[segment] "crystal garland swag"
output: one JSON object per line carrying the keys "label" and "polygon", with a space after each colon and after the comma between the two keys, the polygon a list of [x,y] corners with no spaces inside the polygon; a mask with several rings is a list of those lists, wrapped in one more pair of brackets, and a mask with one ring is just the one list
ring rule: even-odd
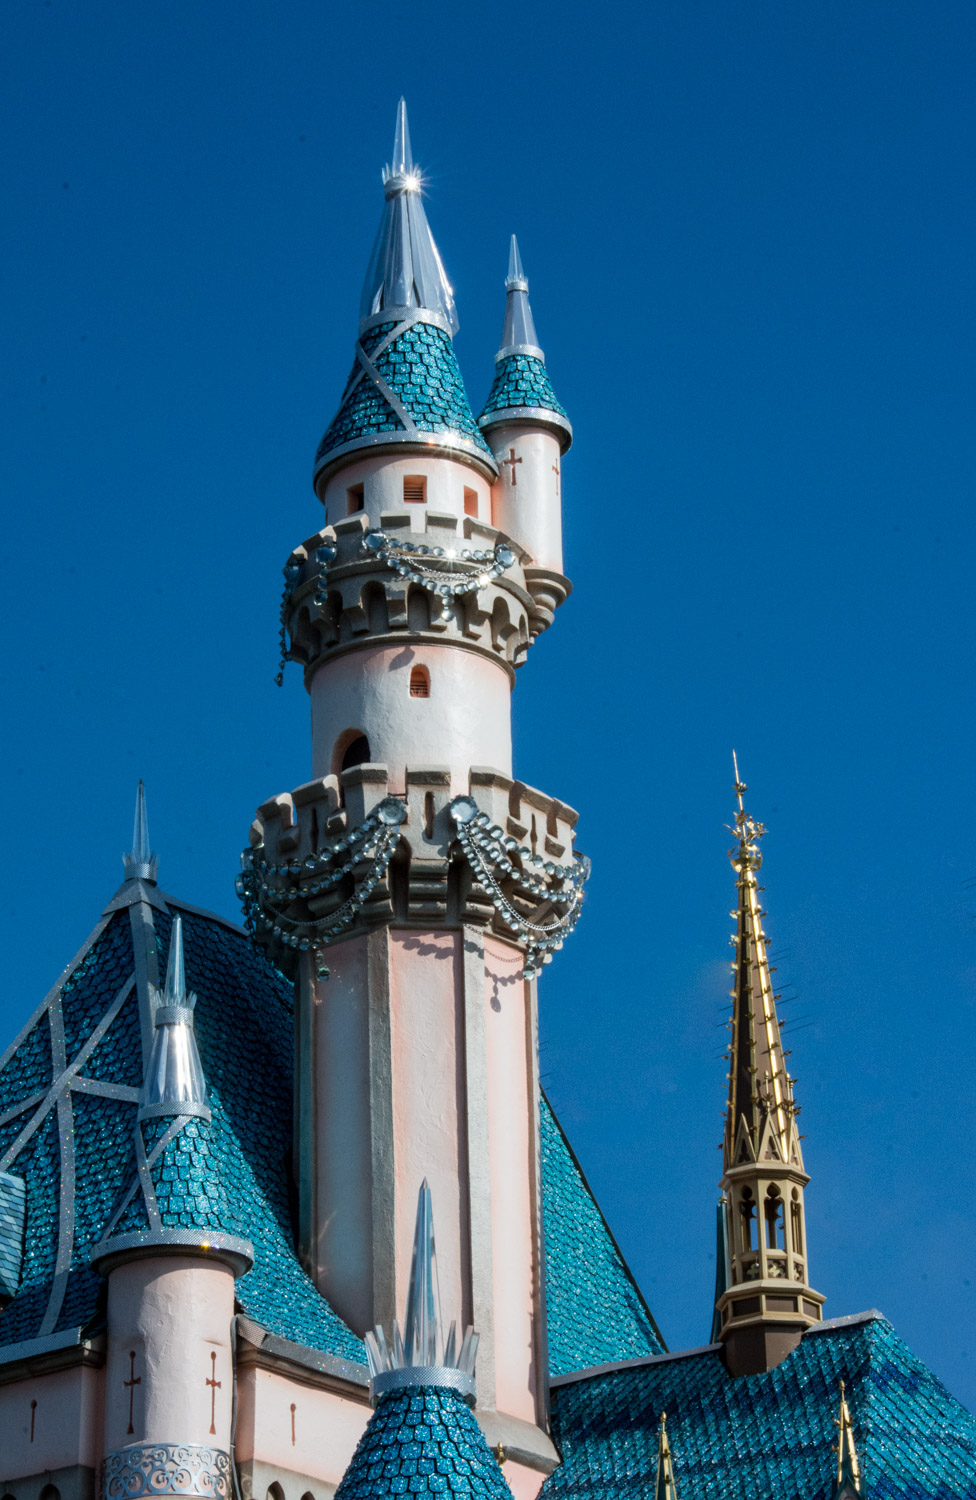
{"label": "crystal garland swag", "polygon": [[[431,547],[405,540],[393,540],[382,530],[365,533],[361,546],[363,553],[397,573],[405,580],[423,587],[435,597],[442,619],[449,619],[458,598],[485,588],[515,563],[515,554],[511,547],[499,541],[492,549]],[[275,680],[278,686],[282,686],[284,666],[290,653],[287,635],[287,618],[291,596],[300,579],[302,564],[290,563],[283,570],[285,580],[279,616],[279,665]],[[325,543],[315,550],[315,560],[319,569],[313,602],[317,606],[325,605],[328,568],[338,555],[335,543]]]}
{"label": "crystal garland swag", "polygon": [[[451,802],[450,809],[465,858],[479,884],[484,888],[501,920],[527,945],[524,978],[536,978],[573,930],[580,916],[584,886],[592,868],[587,856],[576,857],[566,866],[549,861],[509,836],[482,811],[471,796],[459,796]],[[529,920],[514,903],[514,895],[547,903],[553,915],[547,921]],[[507,895],[500,882],[508,882],[513,894]]]}
{"label": "crystal garland swag", "polygon": [[[328,978],[321,951],[346,932],[385,875],[399,838],[399,828],[407,819],[407,808],[399,797],[387,796],[364,822],[327,848],[294,860],[270,864],[257,849],[245,851],[236,887],[244,909],[245,926],[253,935],[268,934],[285,948],[316,954],[318,978]],[[584,885],[590,873],[590,860],[584,856],[562,865],[547,861],[495,826],[470,796],[454,798],[449,808],[465,860],[503,922],[527,945],[525,978],[536,978],[575,927],[580,914]],[[305,903],[327,894],[364,864],[367,868],[351,894],[333,911],[319,918],[300,914],[295,903]],[[546,903],[552,913],[548,921],[531,920],[515,905],[514,897]]]}

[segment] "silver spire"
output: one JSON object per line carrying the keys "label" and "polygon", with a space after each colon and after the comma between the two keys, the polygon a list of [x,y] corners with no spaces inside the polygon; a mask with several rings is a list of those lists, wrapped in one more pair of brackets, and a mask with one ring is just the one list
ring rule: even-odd
{"label": "silver spire", "polygon": [[505,283],[507,295],[505,319],[500,349],[496,355],[496,363],[513,353],[521,353],[544,359],[543,351],[539,345],[528,296],[529,286],[522,265],[515,234],[511,237],[508,275]]}
{"label": "silver spire", "polygon": [[371,1377],[370,1390],[374,1402],[389,1391],[407,1386],[440,1386],[456,1390],[471,1401],[475,1399],[474,1375],[479,1335],[470,1327],[466,1330],[459,1352],[457,1346],[456,1324],[452,1321],[446,1339],[442,1342],[440,1304],[430,1189],[425,1178],[420,1188],[405,1323],[405,1337],[394,1318],[392,1347],[388,1344],[382,1326],[365,1334],[365,1342]]}
{"label": "silver spire", "polygon": [[156,854],[150,851],[144,782],[140,779],[138,786],[135,810],[132,846],[131,852],[123,856],[125,879],[141,879],[155,883],[158,873],[158,860]]}
{"label": "silver spire", "polygon": [[384,168],[385,208],[363,287],[360,311],[362,333],[364,323],[380,314],[423,308],[442,319],[453,335],[459,327],[453,292],[429,228],[421,199],[422,178],[412,159],[405,101],[400,98],[392,163]]}
{"label": "silver spire", "polygon": [[210,1118],[205,1080],[194,1031],[193,1015],[197,995],[186,991],[181,917],[174,916],[164,992],[152,991],[154,1030],[151,1050],[140,1102],[139,1119],[159,1115],[201,1115]]}

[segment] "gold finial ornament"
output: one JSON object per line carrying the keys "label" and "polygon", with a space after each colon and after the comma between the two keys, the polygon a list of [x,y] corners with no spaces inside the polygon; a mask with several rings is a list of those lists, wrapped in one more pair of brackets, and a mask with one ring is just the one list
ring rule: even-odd
{"label": "gold finial ornament", "polygon": [[658,1440],[658,1456],[654,1500],[677,1500],[677,1495],[669,1442],[666,1427],[666,1413],[661,1412]]}
{"label": "gold finial ornament", "polygon": [[834,1449],[837,1459],[835,1490],[833,1500],[840,1500],[844,1496],[862,1496],[860,1468],[853,1431],[851,1416],[845,1393],[845,1382],[841,1379],[838,1384],[839,1392],[839,1413],[834,1423],[838,1431],[838,1439]]}
{"label": "gold finial ornament", "polygon": [[767,829],[746,811],[745,786],[733,751],[734,789],[737,806],[732,832],[736,841],[728,856],[736,877],[736,891],[731,1030],[721,1185],[727,1200],[728,1274],[716,1304],[718,1336],[725,1345],[727,1363],[733,1374],[751,1374],[777,1365],[798,1342],[804,1329],[820,1321],[823,1297],[809,1288],[803,1196],[808,1180],[804,1168],[791,1078],[783,1049],[757,877],[763,861],[759,844]]}

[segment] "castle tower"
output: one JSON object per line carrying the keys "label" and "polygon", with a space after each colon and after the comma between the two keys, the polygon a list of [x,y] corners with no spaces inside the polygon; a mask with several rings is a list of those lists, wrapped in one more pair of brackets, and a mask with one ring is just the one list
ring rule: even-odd
{"label": "castle tower", "polygon": [[572,429],[564,409],[555,397],[538,340],[528,296],[529,286],[513,234],[506,283],[506,311],[493,386],[478,422],[489,441],[500,472],[493,489],[492,503],[494,523],[529,550],[535,567],[562,573],[561,498],[561,462],[572,441]]}
{"label": "castle tower", "polygon": [[[91,1256],[93,1266],[108,1278],[107,1351],[104,1410],[103,1489],[107,1496],[141,1494],[149,1472],[172,1494],[208,1494],[231,1500],[231,1427],[234,1374],[231,1342],[235,1278],[251,1267],[254,1252],[236,1218],[211,1145],[212,1118],[193,1027],[194,995],[185,989],[181,918],[174,917],[164,993],[156,992],[152,1044],[135,1128],[134,1161],[130,1180]],[[141,786],[136,835],[130,863],[148,869],[150,861]]]}
{"label": "castle tower", "polygon": [[804,1329],[820,1322],[823,1297],[809,1286],[803,1194],[809,1178],[804,1171],[791,1078],[786,1067],[771,978],[757,876],[763,862],[758,842],[765,830],[745,812],[743,795],[748,788],[739,780],[736,763],[736,848],[729,852],[737,887],[733,1001],[723,1158],[729,1253],[726,1286],[717,1298],[718,1337],[724,1344],[728,1368],[737,1376],[773,1368],[798,1344]]}
{"label": "castle tower", "polygon": [[[543,487],[525,449],[518,509],[499,521],[496,462],[468,403],[452,343],[458,324],[453,295],[428,225],[401,101],[381,224],[364,285],[354,368],[315,459],[315,485],[326,523],[287,559],[282,616],[284,656],[302,665],[311,702],[313,780],[260,806],[240,882],[247,926],[297,983],[294,1163],[302,1260],[323,1295],[357,1334],[391,1320],[408,1282],[416,1182],[427,1178],[439,1206],[442,1295],[481,1333],[477,1407],[482,1425],[506,1450],[515,1493],[534,1494],[556,1455],[548,1438],[540,1214],[536,977],[577,921],[588,863],[573,854],[573,810],[512,778],[510,703],[515,671],[570,589],[561,572],[553,473]],[[511,443],[541,441],[556,459],[569,426],[556,411],[542,416],[536,406],[502,410]],[[531,323],[521,279],[510,291],[522,309],[519,340]]]}

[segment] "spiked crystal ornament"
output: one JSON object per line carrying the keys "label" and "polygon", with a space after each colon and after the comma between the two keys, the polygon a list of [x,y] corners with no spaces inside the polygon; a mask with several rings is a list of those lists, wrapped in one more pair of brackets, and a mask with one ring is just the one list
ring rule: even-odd
{"label": "spiked crystal ornament", "polygon": [[391,1344],[380,1325],[364,1336],[370,1372],[370,1395],[375,1405],[387,1393],[409,1386],[454,1389],[473,1405],[476,1391],[474,1374],[479,1335],[469,1326],[458,1351],[455,1321],[451,1324],[445,1341],[443,1337],[430,1189],[425,1178],[419,1192],[413,1254],[404,1330],[394,1318]]}
{"label": "spiked crystal ornament", "polygon": [[150,851],[144,782],[140,779],[138,786],[135,810],[133,836],[131,852],[123,856],[125,879],[141,879],[155,883],[158,872],[158,860],[156,854]]}
{"label": "spiked crystal ornament", "polygon": [[401,98],[398,108],[393,160],[383,171],[386,204],[363,287],[360,310],[362,322],[394,310],[400,315],[415,308],[439,314],[452,336],[459,326],[453,292],[426,219],[421,196],[422,180],[412,158],[405,100]]}
{"label": "spiked crystal ornament", "polygon": [[193,1015],[197,995],[186,992],[181,917],[175,916],[173,922],[164,992],[153,990],[154,1032],[146,1077],[140,1101],[139,1118],[175,1114],[196,1114],[211,1118],[206,1101],[206,1086],[194,1030]]}

